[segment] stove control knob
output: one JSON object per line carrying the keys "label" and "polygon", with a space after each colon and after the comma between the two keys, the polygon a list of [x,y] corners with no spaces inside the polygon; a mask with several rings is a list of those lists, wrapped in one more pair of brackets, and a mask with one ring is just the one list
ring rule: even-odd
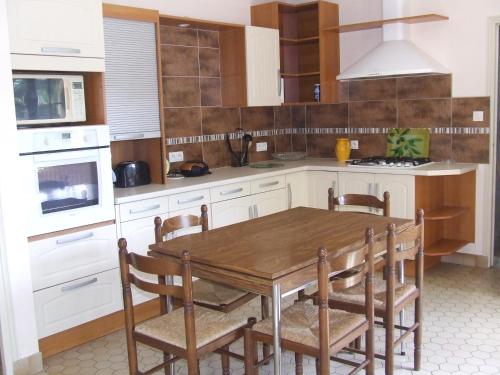
{"label": "stove control knob", "polygon": [[386,161],[382,160],[382,162],[381,160],[379,164],[382,165],[387,165]]}
{"label": "stove control knob", "polygon": [[48,146],[50,143],[49,138],[47,137],[43,139],[45,140],[43,141],[44,145]]}
{"label": "stove control knob", "polygon": [[411,165],[411,163],[409,162],[405,162],[404,165],[406,167],[410,167]]}
{"label": "stove control knob", "polygon": [[402,165],[401,161],[400,163],[399,161],[396,166],[399,167],[403,166]]}
{"label": "stove control knob", "polygon": [[413,165],[416,166],[420,165],[419,164],[417,161],[413,161]]}
{"label": "stove control knob", "polygon": [[391,162],[390,161],[389,166],[393,167],[391,166],[394,166],[394,162]]}

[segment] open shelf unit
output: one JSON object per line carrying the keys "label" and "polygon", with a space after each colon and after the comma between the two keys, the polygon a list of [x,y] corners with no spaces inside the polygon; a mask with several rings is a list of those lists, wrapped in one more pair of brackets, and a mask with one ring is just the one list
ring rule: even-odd
{"label": "open shelf unit", "polygon": [[[424,219],[425,228],[424,247],[424,269],[430,268],[440,263],[442,256],[452,255],[468,244],[475,242],[475,197],[476,175],[474,171],[461,175],[439,176],[415,176],[416,198],[415,207],[424,209],[425,214]],[[413,275],[414,271],[413,262],[405,262],[405,268],[409,275]]]}
{"label": "open shelf unit", "polygon": [[280,29],[280,46],[281,76],[284,81],[284,104],[312,102],[314,98],[314,84],[321,84],[321,102],[325,103],[336,102],[338,93],[336,77],[339,72],[339,38],[337,33],[322,32],[323,29],[338,26],[338,5],[321,0],[302,4],[295,5],[278,2],[273,2],[252,6],[252,25]]}
{"label": "open shelf unit", "polygon": [[394,23],[406,23],[411,24],[420,23],[441,21],[448,20],[448,17],[436,14],[426,14],[424,15],[406,17],[372,21],[359,23],[341,25],[335,26],[322,29],[322,31],[333,31],[341,33],[346,32],[358,31],[371,29],[380,28],[384,25]]}

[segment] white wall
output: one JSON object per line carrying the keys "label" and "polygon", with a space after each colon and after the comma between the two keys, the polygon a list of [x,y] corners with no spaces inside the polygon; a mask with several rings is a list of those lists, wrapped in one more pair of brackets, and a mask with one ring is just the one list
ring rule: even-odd
{"label": "white wall", "polygon": [[500,0],[408,0],[411,14],[439,13],[449,17],[450,21],[415,25],[411,27],[412,40],[420,47],[429,53],[440,62],[452,71],[453,81],[453,96],[489,96],[487,79],[488,33],[488,18],[494,16],[500,16]]}
{"label": "white wall", "polygon": [[2,140],[0,150],[0,160],[2,160],[2,172],[0,176],[0,235],[2,259],[6,259],[10,290],[6,291],[8,295],[6,299],[0,302],[10,319],[9,326],[2,326],[2,329],[15,338],[11,344],[13,357],[15,361],[38,353],[38,346],[30,271],[30,264],[25,231],[26,224],[26,211],[23,206],[23,195],[17,180],[18,162],[19,164],[16,140],[17,136],[10,59],[10,51],[7,26],[5,0],[0,0],[0,73],[0,101],[1,105],[0,116],[0,122],[2,129]]}

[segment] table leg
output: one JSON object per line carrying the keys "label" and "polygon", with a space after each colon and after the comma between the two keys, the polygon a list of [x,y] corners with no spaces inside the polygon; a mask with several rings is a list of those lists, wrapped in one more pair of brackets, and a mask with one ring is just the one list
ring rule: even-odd
{"label": "table leg", "polygon": [[274,364],[274,375],[281,375],[281,337],[281,328],[280,324],[281,314],[281,292],[279,284],[273,284],[273,294],[272,298],[273,310],[273,330]]}
{"label": "table leg", "polygon": [[[405,281],[404,266],[404,260],[399,261],[399,281],[402,285]],[[403,326],[405,314],[405,311],[406,310],[402,309],[399,314],[399,320],[400,326]],[[400,345],[400,349],[401,355],[405,355],[405,346],[404,341],[401,341]],[[401,337],[404,333],[404,331],[400,330]]]}
{"label": "table leg", "polygon": [[[170,313],[173,309],[174,305],[172,296],[167,296],[167,313]],[[166,278],[166,284],[169,285],[174,285],[174,283],[173,276],[169,275],[167,275]],[[170,366],[170,375],[175,375],[175,363],[172,363]]]}

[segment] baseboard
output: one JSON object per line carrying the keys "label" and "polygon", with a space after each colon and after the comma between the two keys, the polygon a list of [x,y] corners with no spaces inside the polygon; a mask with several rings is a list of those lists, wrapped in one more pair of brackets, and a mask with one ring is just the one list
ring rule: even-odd
{"label": "baseboard", "polygon": [[446,256],[442,257],[442,262],[468,266],[474,267],[485,268],[489,268],[489,262],[488,257],[484,256],[460,253],[456,253],[450,256]]}
{"label": "baseboard", "polygon": [[[111,333],[119,330],[124,327],[124,316],[123,309],[114,313],[69,329],[41,339],[39,341],[39,349],[42,354],[44,359],[56,354],[104,336]],[[135,317],[135,321],[138,322],[148,319],[159,314],[160,311],[158,298],[141,304],[134,307]]]}
{"label": "baseboard", "polygon": [[14,362],[14,375],[30,375],[38,373],[43,371],[43,366],[42,355],[41,351],[33,354],[28,357],[20,359]]}

